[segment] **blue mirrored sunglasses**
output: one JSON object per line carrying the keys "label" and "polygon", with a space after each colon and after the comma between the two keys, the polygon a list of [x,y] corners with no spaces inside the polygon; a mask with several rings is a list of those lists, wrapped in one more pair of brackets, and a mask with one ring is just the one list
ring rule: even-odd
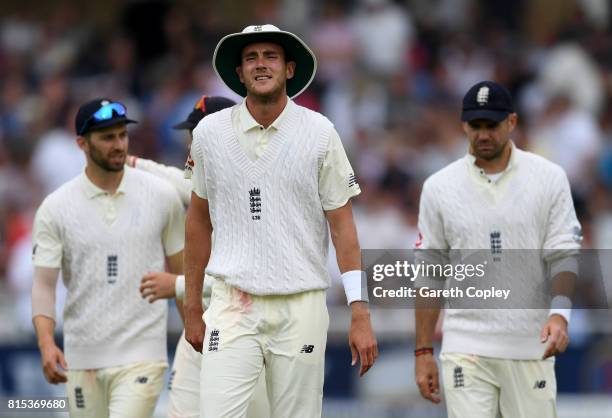
{"label": "blue mirrored sunglasses", "polygon": [[85,121],[80,132],[84,132],[91,121],[102,122],[102,121],[111,120],[115,115],[120,116],[125,116],[127,111],[126,107],[122,104],[118,102],[112,102],[114,103],[109,103],[101,107],[92,115]]}

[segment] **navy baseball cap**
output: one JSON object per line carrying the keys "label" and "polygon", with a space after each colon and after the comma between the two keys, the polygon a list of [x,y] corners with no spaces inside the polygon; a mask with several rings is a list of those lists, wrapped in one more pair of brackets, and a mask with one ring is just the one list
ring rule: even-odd
{"label": "navy baseball cap", "polygon": [[466,122],[478,119],[490,120],[498,122],[504,120],[510,113],[514,113],[514,107],[511,95],[507,89],[499,84],[491,81],[481,81],[470,88],[463,98],[461,121]]}
{"label": "navy baseball cap", "polygon": [[193,130],[201,120],[206,116],[228,107],[230,107],[236,104],[234,101],[224,97],[206,96],[202,96],[195,105],[193,109],[184,121],[174,125],[172,129],[183,130]]}
{"label": "navy baseball cap", "polygon": [[75,130],[77,135],[81,136],[91,131],[100,129],[119,124],[138,123],[135,121],[127,118],[127,108],[122,104],[107,98],[97,98],[84,104],[79,107],[75,120]]}

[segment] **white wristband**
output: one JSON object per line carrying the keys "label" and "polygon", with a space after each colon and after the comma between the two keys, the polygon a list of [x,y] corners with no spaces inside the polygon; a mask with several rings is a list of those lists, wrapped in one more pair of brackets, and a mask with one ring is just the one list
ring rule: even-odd
{"label": "white wristband", "polygon": [[569,324],[571,316],[571,311],[572,303],[570,298],[562,295],[558,295],[552,298],[551,304],[551,308],[549,312],[549,317],[554,314],[561,315],[567,322]]}
{"label": "white wristband", "polygon": [[348,305],[355,301],[363,301],[368,302],[368,297],[366,287],[362,288],[362,279],[365,275],[365,272],[358,270],[354,270],[343,273],[341,276],[347,300]]}
{"label": "white wristband", "polygon": [[179,275],[176,277],[175,284],[175,298],[178,300],[182,300],[184,299],[185,291],[185,276],[183,275]]}

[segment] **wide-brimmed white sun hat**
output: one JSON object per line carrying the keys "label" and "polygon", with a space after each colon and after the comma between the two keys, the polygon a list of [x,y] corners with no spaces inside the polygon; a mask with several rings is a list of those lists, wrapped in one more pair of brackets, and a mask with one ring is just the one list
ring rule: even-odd
{"label": "wide-brimmed white sun hat", "polygon": [[243,97],[247,94],[245,86],[240,80],[235,68],[241,64],[241,53],[245,46],[258,42],[269,42],[277,44],[283,47],[287,61],[295,61],[296,66],[293,78],[287,80],[287,95],[292,98],[296,97],[306,89],[312,81],[316,72],[317,62],[314,53],[299,37],[292,33],[283,31],[271,24],[247,26],[242,32],[230,34],[222,38],[216,46],[213,57],[213,66],[217,74],[226,85],[234,92]]}

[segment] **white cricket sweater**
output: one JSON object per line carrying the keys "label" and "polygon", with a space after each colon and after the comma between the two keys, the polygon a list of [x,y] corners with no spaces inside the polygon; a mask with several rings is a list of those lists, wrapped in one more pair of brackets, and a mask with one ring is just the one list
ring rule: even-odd
{"label": "white cricket sweater", "polygon": [[292,294],[315,289],[327,289],[330,281],[326,266],[328,247],[328,228],[318,189],[318,175],[333,126],[324,116],[300,106],[294,105],[288,107],[282,124],[271,140],[262,156],[255,161],[251,161],[240,146],[232,126],[231,108],[222,110],[203,119],[194,132],[193,160],[204,162],[204,177],[214,232],[211,258],[206,269],[207,274],[224,280],[229,284],[249,293],[259,295]]}
{"label": "white cricket sweater", "polygon": [[34,228],[34,265],[42,267],[61,268],[64,283],[68,291],[64,311],[64,349],[67,362],[71,369],[90,369],[112,367],[143,361],[167,361],[166,342],[167,302],[150,303],[141,297],[139,290],[140,280],[146,272],[164,270],[165,255],[173,255],[182,250],[184,241],[184,209],[177,194],[169,184],[147,173],[126,167],[122,181],[115,195],[111,196],[91,183],[84,173],[60,187],[46,198],[37,212]]}
{"label": "white cricket sweater", "polygon": [[152,174],[159,178],[169,182],[175,189],[179,195],[184,206],[186,207],[190,204],[192,187],[190,178],[185,178],[185,171],[175,167],[162,164],[146,159],[138,158],[135,163],[135,168]]}
{"label": "white cricket sweater", "polygon": [[[469,154],[432,175],[424,184],[420,203],[419,228],[422,237],[419,249],[464,250],[491,249],[493,236],[504,249],[530,249],[529,256],[541,257],[535,264],[529,263],[529,271],[518,271],[514,262],[513,271],[499,270],[505,280],[519,281],[523,285],[528,286],[537,306],[542,306],[541,300],[546,281],[560,271],[565,271],[564,250],[579,249],[580,227],[575,214],[568,181],[563,169],[539,156],[518,149],[513,146],[509,165],[497,181],[491,180],[475,163],[475,157]],[[548,309],[445,309],[444,316],[442,351],[474,354],[499,358],[520,359],[541,359],[546,345],[541,344],[539,334],[548,314]],[[416,286],[431,285],[418,278]]]}

